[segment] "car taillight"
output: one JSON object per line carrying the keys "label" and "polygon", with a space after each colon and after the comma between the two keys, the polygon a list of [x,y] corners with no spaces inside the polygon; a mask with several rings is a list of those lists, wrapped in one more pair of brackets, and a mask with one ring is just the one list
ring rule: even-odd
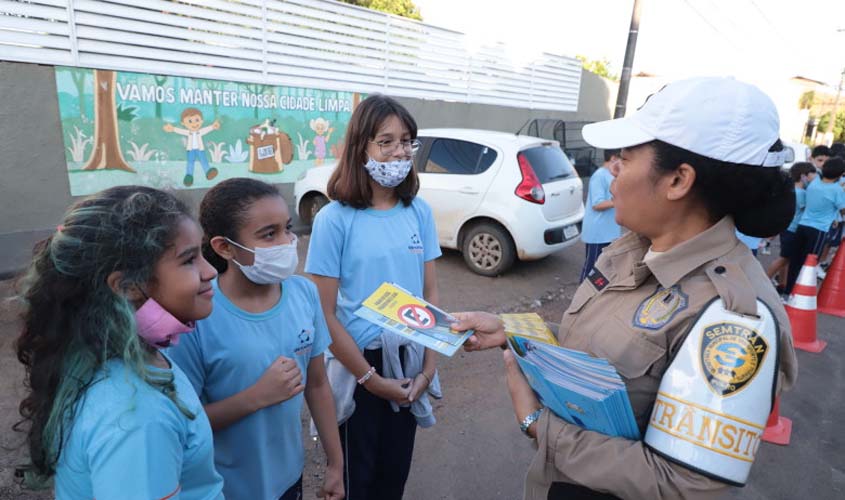
{"label": "car taillight", "polygon": [[522,179],[518,186],[516,187],[515,194],[521,198],[533,203],[544,204],[545,200],[545,192],[528,159],[520,152],[517,157]]}

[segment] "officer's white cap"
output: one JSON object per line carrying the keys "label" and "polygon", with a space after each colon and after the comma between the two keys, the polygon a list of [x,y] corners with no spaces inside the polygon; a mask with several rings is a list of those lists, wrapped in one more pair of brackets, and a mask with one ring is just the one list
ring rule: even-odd
{"label": "officer's white cap", "polygon": [[611,149],[631,147],[655,140],[659,140],[706,157],[727,162],[760,166],[781,166],[784,162],[784,153],[768,152],[779,136],[779,117],[773,101],[756,86],[725,77],[697,77],[671,83],[649,97],[637,111],[626,117],[586,125],[582,131],[585,141],[598,148]]}

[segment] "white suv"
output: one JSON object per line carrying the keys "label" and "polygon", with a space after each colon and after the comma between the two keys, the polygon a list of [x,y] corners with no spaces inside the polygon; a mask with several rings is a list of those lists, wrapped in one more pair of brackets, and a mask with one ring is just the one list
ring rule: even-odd
{"label": "white suv", "polygon": [[[441,247],[460,250],[468,267],[479,275],[496,276],[506,271],[517,257],[522,260],[539,259],[577,242],[584,213],[582,183],[571,163],[556,141],[501,132],[470,129],[422,129],[417,133],[422,145],[415,158],[415,165],[420,177],[420,196],[429,203],[433,211]],[[326,185],[334,166],[312,168],[295,183],[295,204],[302,222],[310,224],[318,210],[327,203]]]}

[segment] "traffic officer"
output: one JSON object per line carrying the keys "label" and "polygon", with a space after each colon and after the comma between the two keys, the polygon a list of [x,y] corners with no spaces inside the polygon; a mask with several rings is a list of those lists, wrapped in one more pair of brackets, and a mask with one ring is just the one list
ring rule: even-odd
{"label": "traffic officer", "polygon": [[[794,384],[797,369],[788,319],[775,290],[749,249],[736,238],[735,231],[762,238],[777,234],[787,227],[794,212],[793,185],[780,168],[783,163],[778,116],[773,102],[756,87],[728,78],[696,78],[671,83],[652,96],[630,117],[588,125],[583,130],[584,139],[598,148],[622,148],[621,169],[612,187],[618,223],[632,230],[607,248],[576,292],[560,323],[559,344],[609,360],[624,380],[642,440],[613,437],[586,430],[544,409],[520,371],[511,352],[505,351],[506,372],[517,421],[539,448],[526,477],[525,496],[527,500],[577,498],[673,499],[718,497],[728,485],[743,485],[747,477],[776,394]],[[458,312],[456,328],[477,330],[464,347],[472,351],[506,344],[502,323],[493,314]]]}

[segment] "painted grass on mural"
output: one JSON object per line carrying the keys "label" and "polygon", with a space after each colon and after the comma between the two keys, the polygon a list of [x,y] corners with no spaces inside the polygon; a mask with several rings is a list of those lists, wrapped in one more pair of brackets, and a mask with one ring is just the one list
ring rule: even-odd
{"label": "painted grass on mural", "polygon": [[68,162],[71,195],[82,196],[94,193],[107,188],[120,185],[138,184],[163,189],[207,189],[224,180],[237,177],[249,177],[272,183],[292,183],[309,168],[314,166],[314,160],[295,160],[284,166],[284,171],[270,174],[253,173],[248,170],[248,163],[222,163],[210,162],[210,166],[216,168],[219,173],[213,180],[207,180],[199,163],[195,164],[193,185],[187,188],[183,183],[185,172],[185,161],[136,161],[129,163],[137,171],[133,173],[117,170],[84,171],[81,162]]}

